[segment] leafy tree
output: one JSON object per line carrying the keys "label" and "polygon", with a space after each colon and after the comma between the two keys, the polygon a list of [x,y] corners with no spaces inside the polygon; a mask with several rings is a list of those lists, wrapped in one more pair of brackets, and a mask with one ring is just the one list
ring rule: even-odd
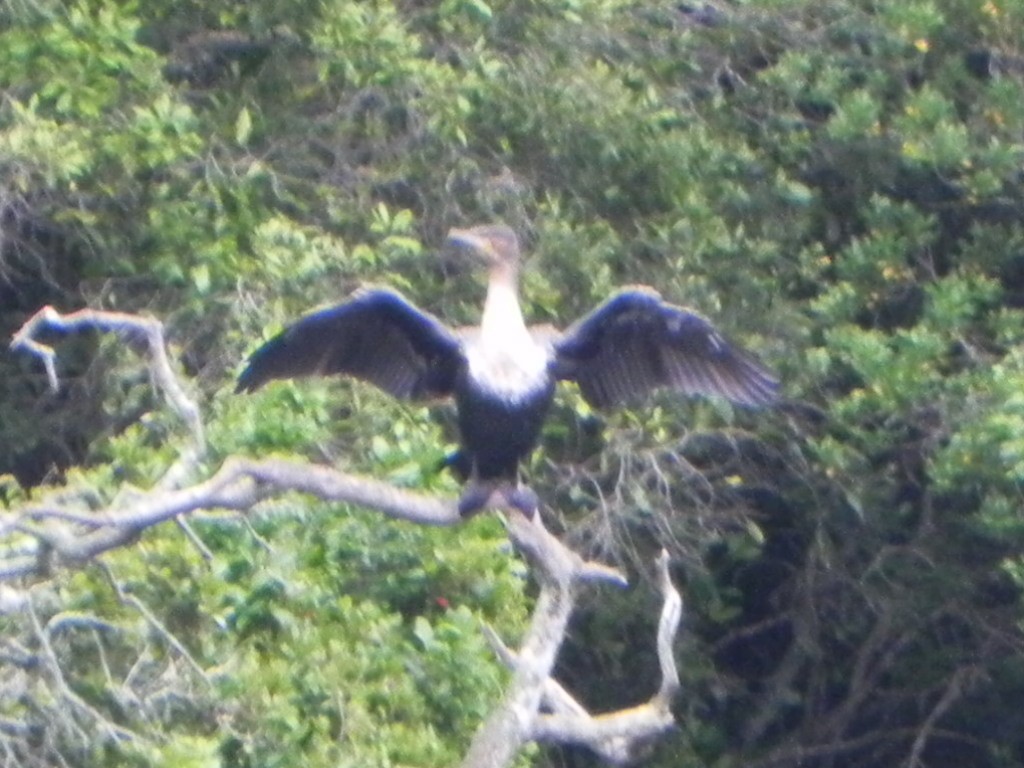
{"label": "leafy tree", "polygon": [[[653,6],[626,0],[270,3],[7,2],[0,15],[0,329],[12,334],[41,303],[151,312],[166,320],[175,352],[207,413],[208,472],[229,454],[300,453],[417,488],[449,493],[454,481],[434,471],[450,426],[444,410],[406,407],[351,383],[285,384],[249,399],[228,395],[233,370],[248,348],[300,312],[365,282],[389,283],[451,321],[473,321],[481,288],[433,253],[448,225],[502,218],[522,231],[533,254],[524,297],[534,319],[565,322],[618,285],[639,281],[704,312],[780,370],[788,401],[771,416],[663,397],[643,409],[593,415],[573,392],[562,394],[528,474],[573,544],[640,572],[656,547],[669,546],[687,587],[691,629],[682,649],[681,731],[651,756],[649,765],[1017,765],[1024,757],[1017,720],[1022,674],[1021,383],[1021,161],[1024,3],[947,0],[794,0]],[[362,765],[449,765],[503,683],[474,627],[479,618],[517,628],[528,601],[492,520],[453,534],[383,527],[361,512],[294,500],[269,503],[250,529],[210,519],[192,522],[201,548],[170,526],[75,572],[59,570],[31,588],[70,688],[110,723],[26,708],[53,679],[25,667],[32,617],[5,616],[11,674],[34,695],[0,704],[11,723],[45,724],[32,736],[85,762],[178,760],[235,765],[353,760]],[[190,442],[119,347],[87,334],[62,345],[60,395],[25,358],[0,358],[0,467],[4,504],[21,510],[27,494],[64,493],[100,509],[128,482],[149,488]],[[604,595],[576,620],[561,674],[588,704],[612,709],[647,696],[657,660],[634,641],[650,607]],[[379,649],[342,660],[329,650],[379,637]],[[131,675],[152,706],[138,707],[113,683]],[[551,753],[534,762],[591,764],[587,755]],[[138,751],[117,727],[152,735]]]}

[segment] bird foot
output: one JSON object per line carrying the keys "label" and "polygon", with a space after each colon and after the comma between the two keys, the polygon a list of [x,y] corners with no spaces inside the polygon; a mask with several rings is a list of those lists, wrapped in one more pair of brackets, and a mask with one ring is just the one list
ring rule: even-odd
{"label": "bird foot", "polygon": [[474,516],[490,506],[489,503],[495,489],[486,485],[471,483],[465,487],[458,501],[458,511],[460,516],[465,519]]}
{"label": "bird foot", "polygon": [[533,519],[539,509],[540,501],[538,495],[530,488],[524,485],[520,485],[513,488],[506,489],[504,496],[505,505],[517,510],[529,519]]}
{"label": "bird foot", "polygon": [[483,483],[473,483],[466,486],[458,501],[458,510],[461,518],[469,518],[488,508],[499,508],[514,509],[530,519],[536,514],[540,504],[538,495],[528,486],[504,484],[496,486]]}

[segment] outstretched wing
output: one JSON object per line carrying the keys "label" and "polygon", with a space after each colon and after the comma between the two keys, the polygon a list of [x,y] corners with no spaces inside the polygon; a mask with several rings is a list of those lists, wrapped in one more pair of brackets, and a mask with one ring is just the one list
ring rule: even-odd
{"label": "outstretched wing", "polygon": [[554,372],[558,378],[577,382],[585,399],[594,407],[603,408],[636,400],[659,387],[666,387],[688,394],[718,394],[744,406],[763,406],[775,401],[778,387],[778,380],[753,357],[731,345],[706,319],[689,310],[666,303],[654,290],[633,288],[618,292],[568,329],[554,344],[555,355]]}
{"label": "outstretched wing", "polygon": [[409,399],[447,395],[451,393],[461,357],[459,339],[436,318],[420,310],[395,291],[383,288],[357,291],[348,301],[306,315],[255,351],[237,382],[236,392],[253,391],[272,379],[319,375],[344,374],[369,382],[398,398]]}

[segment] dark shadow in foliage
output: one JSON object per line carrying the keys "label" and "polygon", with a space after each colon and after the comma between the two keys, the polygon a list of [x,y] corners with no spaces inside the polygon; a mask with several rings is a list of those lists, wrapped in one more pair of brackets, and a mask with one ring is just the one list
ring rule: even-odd
{"label": "dark shadow in foliage", "polygon": [[[34,486],[84,460],[89,443],[105,428],[99,389],[91,386],[90,362],[96,358],[97,338],[87,333],[69,342],[61,358],[63,386],[59,392],[51,393],[41,365],[20,355],[0,354],[0,475],[11,473],[24,488]],[[8,338],[41,306],[52,304],[75,305],[84,302],[78,290],[83,277],[84,263],[74,239],[35,210],[46,201],[12,200],[0,213],[0,322],[0,338]]]}

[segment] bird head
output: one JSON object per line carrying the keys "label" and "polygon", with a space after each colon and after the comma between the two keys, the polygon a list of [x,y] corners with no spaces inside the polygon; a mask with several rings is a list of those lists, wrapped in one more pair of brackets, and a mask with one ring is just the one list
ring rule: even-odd
{"label": "bird head", "polygon": [[467,229],[452,228],[447,235],[447,243],[466,250],[490,268],[509,268],[514,269],[519,266],[520,256],[518,239],[511,227],[501,224],[475,226]]}

